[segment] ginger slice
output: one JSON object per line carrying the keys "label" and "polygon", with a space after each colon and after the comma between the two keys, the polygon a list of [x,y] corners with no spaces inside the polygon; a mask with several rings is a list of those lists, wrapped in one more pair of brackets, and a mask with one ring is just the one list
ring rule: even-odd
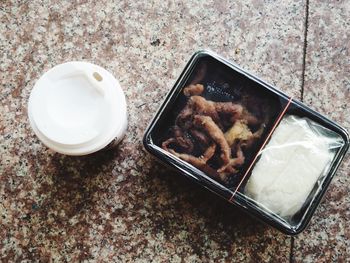
{"label": "ginger slice", "polygon": [[245,122],[241,120],[239,120],[234,123],[234,124],[224,135],[226,140],[231,147],[237,139],[240,140],[245,141],[251,138],[253,135],[249,128]]}

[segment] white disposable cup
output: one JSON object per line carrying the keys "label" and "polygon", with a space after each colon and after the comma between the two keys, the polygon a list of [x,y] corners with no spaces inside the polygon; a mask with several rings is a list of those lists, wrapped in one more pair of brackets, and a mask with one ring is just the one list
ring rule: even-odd
{"label": "white disposable cup", "polygon": [[68,62],[56,66],[44,74],[36,83],[30,95],[28,106],[28,113],[30,124],[34,132],[41,141],[48,147],[57,152],[68,155],[86,155],[100,150],[111,144],[115,145],[120,142],[125,134],[127,127],[127,111],[125,95],[117,79],[110,73],[101,67],[87,62]]}

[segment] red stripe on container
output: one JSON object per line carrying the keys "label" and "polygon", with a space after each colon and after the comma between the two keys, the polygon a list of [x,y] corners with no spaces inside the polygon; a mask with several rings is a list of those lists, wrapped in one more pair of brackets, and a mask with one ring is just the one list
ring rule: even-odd
{"label": "red stripe on container", "polygon": [[260,154],[262,150],[265,146],[268,141],[272,135],[274,131],[278,125],[280,121],[285,114],[292,100],[292,97],[291,97],[288,102],[284,109],[281,113],[276,121],[273,126],[271,130],[266,139],[262,145],[251,163],[243,177],[238,185],[232,195],[228,200],[229,202],[233,202],[233,198],[237,192],[243,182],[245,178],[248,174],[255,163],[256,160]]}

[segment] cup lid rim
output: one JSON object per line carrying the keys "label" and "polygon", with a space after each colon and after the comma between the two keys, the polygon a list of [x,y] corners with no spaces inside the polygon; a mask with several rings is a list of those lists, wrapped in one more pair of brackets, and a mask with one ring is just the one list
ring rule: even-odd
{"label": "cup lid rim", "polygon": [[[80,61],[72,61],[57,65],[43,74],[35,84],[31,92],[28,103],[28,115],[30,124],[34,132],[41,141],[48,147],[57,152],[69,155],[83,155],[98,151],[106,146],[114,139],[120,140],[124,135],[127,125],[127,112],[125,95],[117,79],[109,72],[103,68],[91,63]],[[94,125],[97,126],[97,134],[83,137],[85,133],[88,134]],[[70,105],[73,110],[78,109],[79,114],[70,120]],[[81,115],[88,125],[82,126]],[[63,126],[56,125],[58,116]],[[69,98],[75,91],[76,99]],[[80,81],[85,81],[83,86],[74,76],[78,77]],[[76,124],[79,125],[75,131],[71,127]],[[80,95],[84,95],[82,99],[84,101],[79,103]],[[86,93],[86,89],[90,89],[87,95],[82,93]],[[67,106],[68,100],[68,110],[61,108]],[[67,87],[70,93],[67,97]],[[69,73],[70,77],[65,79]],[[62,110],[66,115],[60,113]],[[96,79],[94,74],[98,74]],[[64,79],[65,82],[60,81]],[[87,109],[86,113],[83,111]]]}

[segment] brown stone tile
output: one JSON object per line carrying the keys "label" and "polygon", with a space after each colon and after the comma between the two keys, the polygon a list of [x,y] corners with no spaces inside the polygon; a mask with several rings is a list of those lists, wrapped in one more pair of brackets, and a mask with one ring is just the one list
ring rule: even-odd
{"label": "brown stone tile", "polygon": [[[350,79],[349,54],[350,50],[349,27],[350,6],[348,1],[310,1],[309,10],[310,10],[307,47],[304,99],[305,103],[336,121],[350,131]],[[350,230],[349,226],[350,210],[350,159],[348,154],[333,180],[325,197],[315,214],[307,230],[295,238],[294,251],[294,258],[296,262],[347,262],[350,257]]]}
{"label": "brown stone tile", "polygon": [[[289,0],[278,3],[252,0],[243,2],[217,1],[206,2],[146,1],[52,1],[6,1],[0,4],[0,203],[0,249],[1,261],[39,260],[44,262],[54,258],[58,262],[83,260],[98,261],[160,261],[187,262],[210,261],[273,261],[284,262],[289,259],[290,239],[244,214],[153,161],[143,148],[141,142],[144,129],[192,53],[201,48],[209,48],[223,55],[296,97],[300,96],[302,61],[304,2]],[[30,90],[42,73],[57,64],[71,60],[86,60],[105,67],[118,77],[127,96],[130,121],[127,136],[116,151],[75,158],[53,153],[40,143],[29,127],[26,108]]]}

